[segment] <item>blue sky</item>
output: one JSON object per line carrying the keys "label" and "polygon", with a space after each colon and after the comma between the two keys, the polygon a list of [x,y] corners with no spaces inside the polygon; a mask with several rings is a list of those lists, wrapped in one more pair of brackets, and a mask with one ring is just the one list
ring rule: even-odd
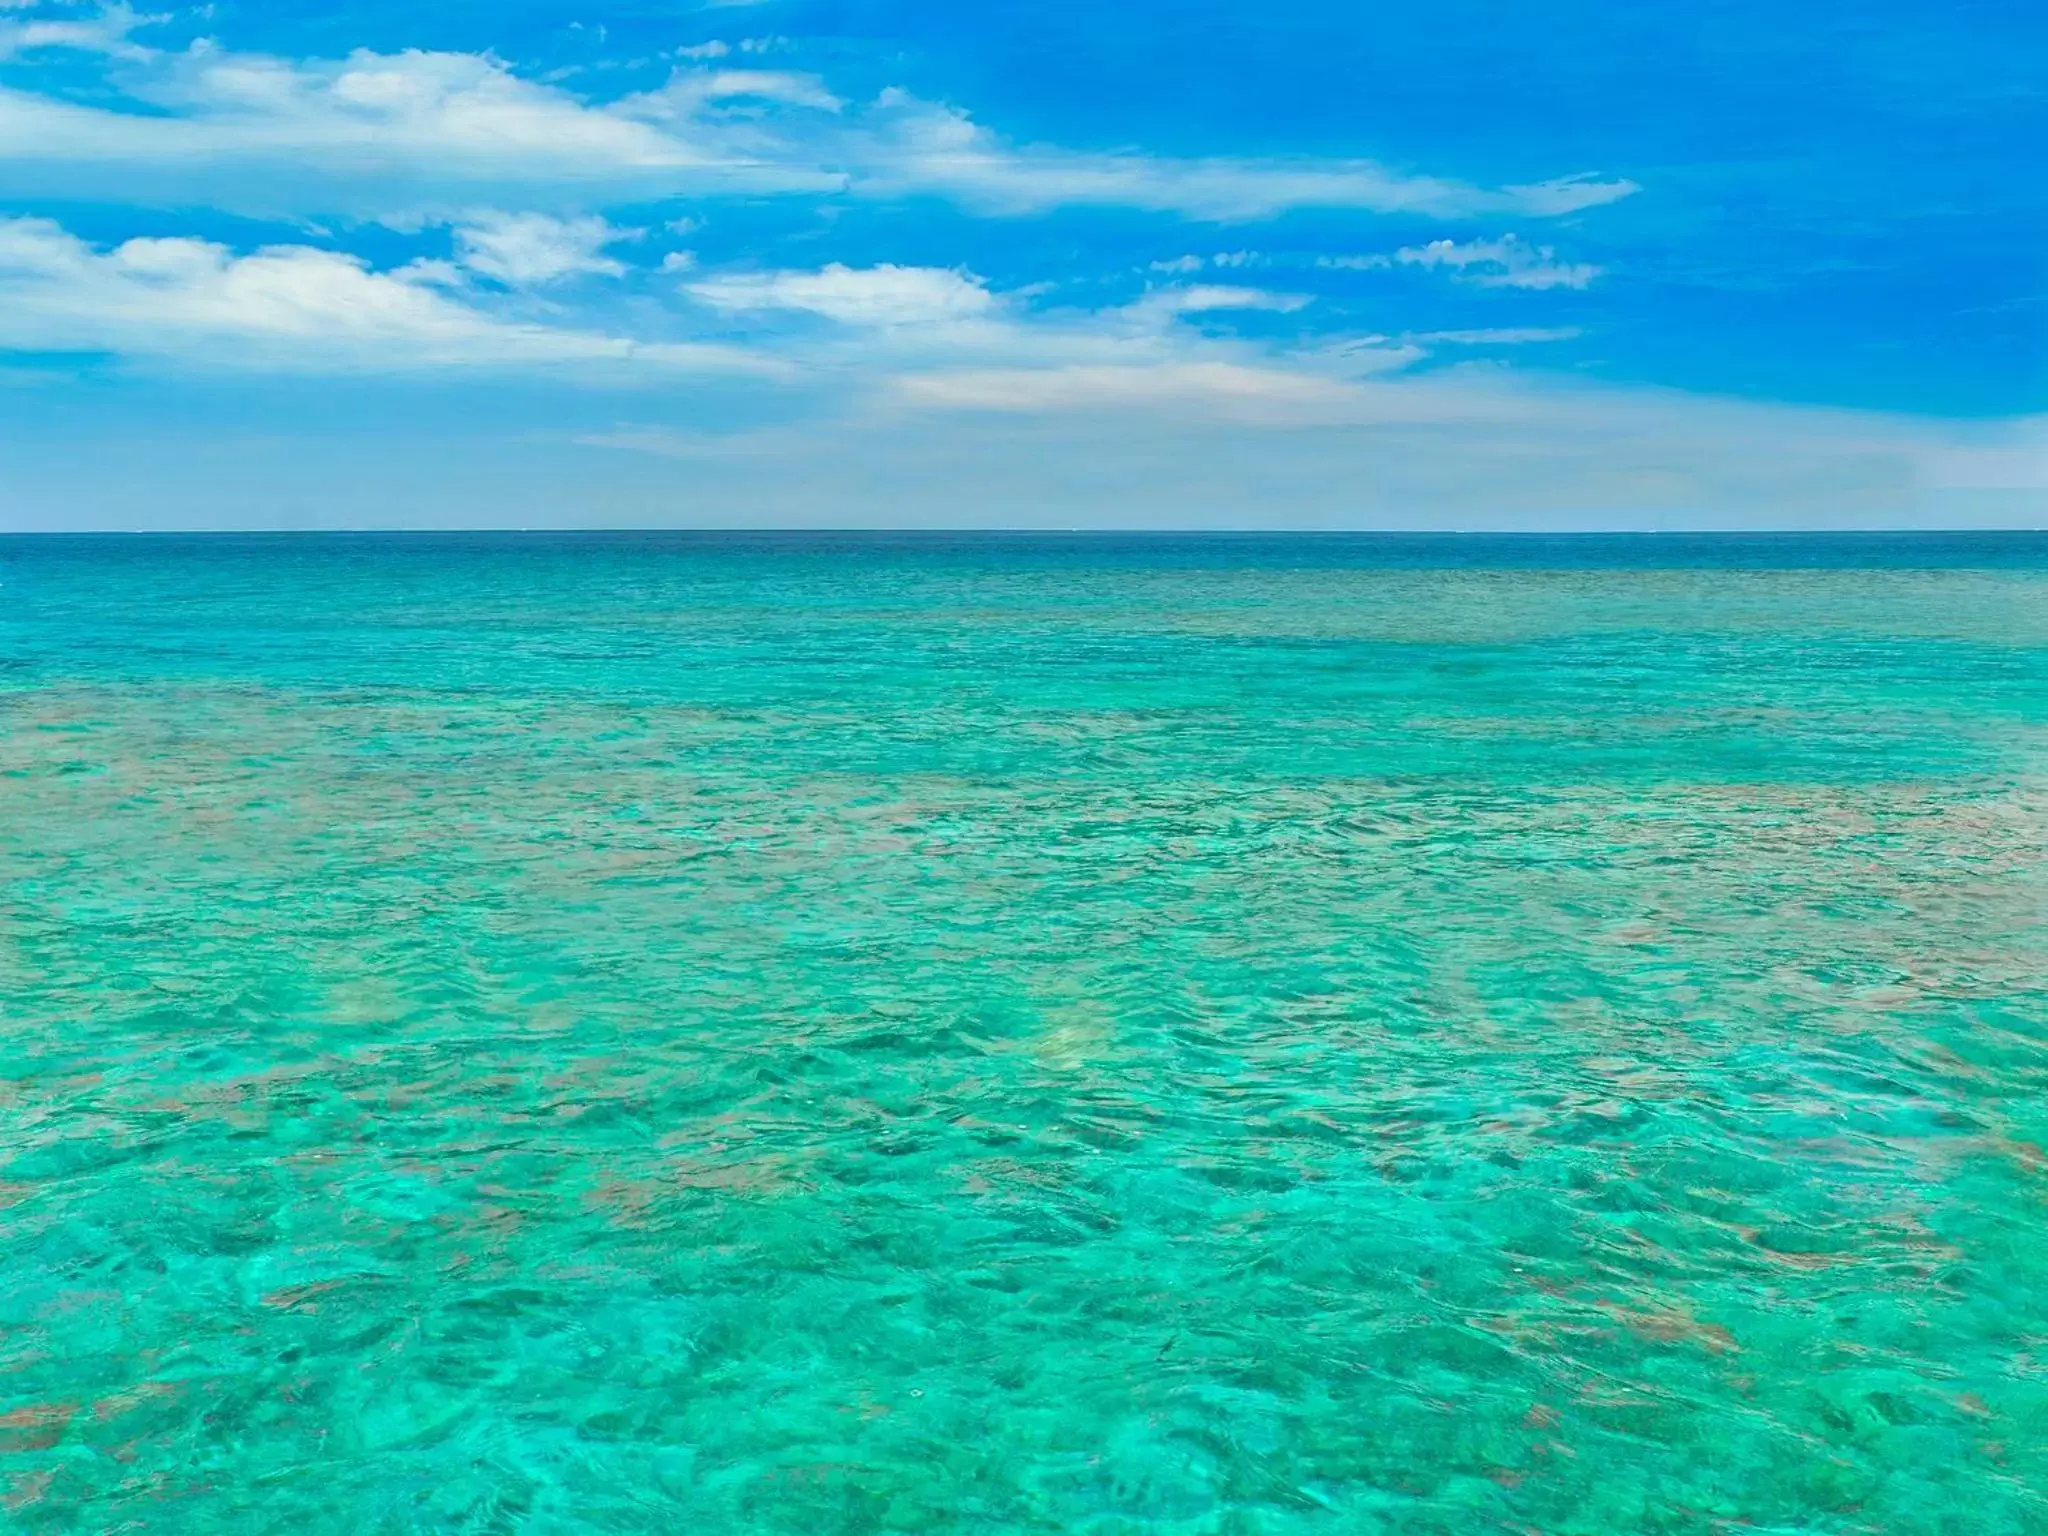
{"label": "blue sky", "polygon": [[1442,0],[1436,5],[761,3],[142,6],[0,1],[0,527],[714,525],[1595,527],[1985,525],[2048,523],[2048,185],[2039,174],[2048,13],[2026,3],[1635,7]]}

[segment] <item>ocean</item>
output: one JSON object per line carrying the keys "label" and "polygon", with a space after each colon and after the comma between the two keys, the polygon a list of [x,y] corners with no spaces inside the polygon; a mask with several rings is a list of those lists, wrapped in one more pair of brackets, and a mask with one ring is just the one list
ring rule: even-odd
{"label": "ocean", "polygon": [[2048,1522],[2048,536],[1128,537],[513,534],[0,537],[0,1523],[25,1532],[906,1533],[2025,1533]]}

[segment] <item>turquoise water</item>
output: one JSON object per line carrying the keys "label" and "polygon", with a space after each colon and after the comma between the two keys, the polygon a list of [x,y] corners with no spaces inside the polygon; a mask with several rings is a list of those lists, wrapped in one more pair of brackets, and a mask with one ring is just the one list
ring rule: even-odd
{"label": "turquoise water", "polygon": [[0,539],[0,1523],[28,1532],[1463,1532],[2048,1532],[2048,539],[1083,540],[621,537]]}

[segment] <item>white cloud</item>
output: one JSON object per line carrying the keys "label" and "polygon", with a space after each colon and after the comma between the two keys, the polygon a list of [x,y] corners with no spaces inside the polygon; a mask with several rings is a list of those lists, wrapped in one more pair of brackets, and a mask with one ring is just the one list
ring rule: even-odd
{"label": "white cloud", "polygon": [[1631,182],[1575,177],[1493,190],[1351,160],[1187,159],[1009,144],[962,112],[891,92],[856,114],[816,77],[786,71],[686,68],[659,89],[600,103],[518,75],[495,57],[445,52],[354,53],[341,60],[291,60],[200,45],[181,53],[149,53],[120,77],[133,107],[91,105],[19,88],[0,88],[0,192],[167,203],[207,202],[246,213],[337,213],[411,220],[487,202],[566,212],[612,201],[701,193],[841,193],[871,198],[938,194],[984,212],[1021,215],[1063,205],[1121,206],[1212,220],[1257,219],[1308,205],[1461,217],[1502,214],[1548,217],[1607,203],[1636,190]]}
{"label": "white cloud", "polygon": [[301,63],[198,46],[136,73],[132,88],[143,110],[116,110],[0,88],[0,190],[151,203],[203,202],[248,213],[343,212],[414,224],[489,200],[531,207],[702,191],[830,191],[844,186],[845,176],[791,159],[745,116],[724,121],[723,103],[757,89],[793,91],[789,77],[724,72],[599,109],[556,87],[523,80],[493,58],[448,53],[354,54],[343,60]]}
{"label": "white cloud", "polygon": [[835,263],[816,271],[778,271],[728,274],[685,285],[688,293],[713,307],[728,311],[796,310],[814,313],[848,325],[892,327],[939,324],[987,317],[995,309],[996,300],[979,277],[954,269],[883,265],[858,269]]}
{"label": "white cloud", "polygon": [[461,264],[474,272],[515,287],[539,285],[578,275],[618,275],[626,271],[622,264],[601,254],[606,246],[639,233],[616,228],[598,216],[562,219],[543,214],[489,212],[476,215],[455,230],[455,244]]}
{"label": "white cloud", "polygon": [[760,368],[763,360],[731,349],[633,340],[493,316],[435,289],[447,273],[429,268],[379,272],[344,254],[302,246],[278,246],[240,256],[222,245],[193,239],[135,239],[101,251],[42,218],[0,219],[0,346],[39,351],[103,351],[196,367],[399,372],[422,368],[633,364],[663,368]]}
{"label": "white cloud", "polygon": [[1442,238],[1420,247],[1402,248],[1392,259],[1404,265],[1450,269],[1460,276],[1484,286],[1544,289],[1558,287],[1585,289],[1603,270],[1591,264],[1560,262],[1553,247],[1527,243],[1511,233],[1498,240],[1461,243]]}

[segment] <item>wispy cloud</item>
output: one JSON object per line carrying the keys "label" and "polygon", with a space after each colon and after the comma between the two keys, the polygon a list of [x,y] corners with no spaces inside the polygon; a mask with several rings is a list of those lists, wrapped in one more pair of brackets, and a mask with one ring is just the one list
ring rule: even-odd
{"label": "wispy cloud", "polygon": [[136,110],[87,105],[18,89],[0,89],[0,188],[149,203],[201,201],[240,212],[346,213],[417,221],[424,212],[492,203],[598,202],[690,190],[831,191],[845,186],[845,175],[793,159],[751,119],[724,120],[723,105],[763,89],[787,106],[789,78],[733,70],[689,75],[661,91],[594,108],[556,87],[525,80],[491,58],[449,53],[354,54],[341,61],[298,62],[202,47],[158,59],[131,81]]}
{"label": "wispy cloud", "polygon": [[1446,269],[1462,279],[1483,286],[1540,289],[1558,287],[1582,289],[1604,273],[1600,266],[1561,259],[1554,246],[1533,244],[1511,233],[1498,239],[1459,241],[1448,237],[1394,251],[1355,254],[1237,251],[1187,255],[1150,262],[1147,272],[1181,276],[1200,273],[1265,269],[1304,269],[1363,272],[1408,267]]}
{"label": "wispy cloud", "polygon": [[1149,263],[1147,271],[1165,274],[1190,275],[1207,269],[1224,270],[1241,270],[1271,265],[1271,258],[1260,252],[1248,250],[1207,254],[1185,254],[1181,256]]}
{"label": "wispy cloud", "polygon": [[1134,153],[1094,153],[1049,146],[1012,146],[959,110],[891,91],[880,100],[884,122],[858,183],[874,191],[941,191],[973,207],[1000,213],[1028,213],[1058,206],[1091,205],[1129,207],[1224,222],[1267,218],[1295,207],[1350,208],[1374,212],[1473,217],[1513,213],[1549,218],[1612,202],[1639,190],[1633,182],[1580,175],[1495,190],[1432,176],[1399,173],[1369,161],[1264,160],[1244,158],[1175,159]]}
{"label": "wispy cloud", "polygon": [[[1424,354],[1417,348],[1386,342],[1340,358],[1314,345],[1290,354],[1192,321],[1234,313],[1296,313],[1311,302],[1309,296],[1220,284],[1152,289],[1134,302],[1097,309],[1031,309],[1028,292],[996,293],[975,274],[956,269],[831,264],[819,269],[719,273],[684,283],[684,294],[725,314],[757,317],[765,327],[755,343],[863,392],[937,404],[954,399],[1009,409],[1063,408],[1061,401],[1156,399],[1305,402],[1326,397],[1326,379],[1415,362]],[[775,327],[779,312],[821,317],[835,323],[825,331]]]}
{"label": "wispy cloud", "polygon": [[1539,289],[1558,288],[1583,289],[1602,273],[1600,266],[1559,260],[1553,246],[1535,245],[1510,234],[1497,240],[1460,242],[1442,238],[1419,247],[1402,248],[1391,260],[1402,265],[1449,269],[1457,275],[1482,286]]}
{"label": "wispy cloud", "polygon": [[1506,327],[1444,330],[1410,333],[1403,340],[1422,345],[1484,346],[1497,345],[1521,345],[1559,342],[1574,339],[1584,334],[1583,327]]}
{"label": "wispy cloud", "polygon": [[[1010,143],[963,111],[891,90],[856,111],[817,76],[785,71],[688,66],[659,88],[599,102],[521,75],[494,57],[449,52],[354,53],[340,60],[293,60],[200,44],[176,54],[136,49],[120,80],[129,105],[90,104],[18,87],[0,89],[0,189],[164,203],[203,201],[241,211],[419,217],[422,210],[507,203],[577,212],[614,201],[698,193],[838,193],[867,199],[941,195],[986,215],[1023,215],[1063,206],[1113,206],[1215,221],[1255,220],[1306,206],[1447,217],[1559,216],[1613,201],[1636,190],[1630,181],[1577,176],[1493,189],[1356,160],[1185,158]],[[94,20],[17,23],[20,39],[36,28],[67,28],[76,48],[93,36],[125,48],[134,13],[109,9]]]}
{"label": "wispy cloud", "polygon": [[699,44],[680,46],[670,51],[669,57],[686,60],[701,61],[730,57],[736,53],[742,55],[765,55],[788,49],[792,46],[790,39],[777,35],[768,35],[742,38],[735,42],[713,39]]}
{"label": "wispy cloud", "polygon": [[1125,309],[1126,314],[1142,320],[1155,320],[1188,315],[1233,311],[1296,312],[1313,303],[1312,295],[1280,292],[1235,285],[1197,284],[1189,286],[1151,290]]}
{"label": "wispy cloud", "polygon": [[959,270],[885,264],[860,270],[836,262],[816,271],[733,272],[684,285],[686,293],[723,311],[795,310],[813,313],[844,324],[883,327],[940,324],[984,317],[995,311],[997,301],[980,278]]}
{"label": "wispy cloud", "polygon": [[[40,16],[0,24],[0,61],[43,50],[60,50],[104,55],[121,60],[147,59],[153,51],[134,42],[131,36],[137,29],[164,18],[141,15],[124,3],[107,5],[89,16]],[[14,9],[42,9],[33,0],[22,0],[7,7]]]}
{"label": "wispy cloud", "polygon": [[814,76],[795,72],[727,69],[679,73],[660,89],[631,97],[619,108],[633,115],[691,126],[702,120],[706,105],[748,101],[809,109],[817,112],[839,113],[846,105]]}

